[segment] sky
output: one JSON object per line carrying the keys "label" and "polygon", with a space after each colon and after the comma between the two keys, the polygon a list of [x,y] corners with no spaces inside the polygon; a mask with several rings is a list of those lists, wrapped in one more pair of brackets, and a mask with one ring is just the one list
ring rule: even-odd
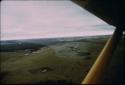
{"label": "sky", "polygon": [[57,0],[52,1],[48,1],[42,0],[44,1],[2,1],[1,4],[1,40],[5,40],[22,39],[44,38],[64,37],[86,36],[105,35],[107,35],[112,34],[115,28],[115,27],[108,24],[92,14],[87,11],[79,6],[72,2],[67,0],[65,1],[55,1]]}

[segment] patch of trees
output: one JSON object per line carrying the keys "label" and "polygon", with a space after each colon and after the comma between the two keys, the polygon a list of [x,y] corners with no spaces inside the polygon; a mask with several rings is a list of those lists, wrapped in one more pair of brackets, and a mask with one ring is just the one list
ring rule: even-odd
{"label": "patch of trees", "polygon": [[18,43],[14,44],[9,44],[1,45],[0,50],[2,52],[11,52],[21,50],[31,49],[38,50],[42,47],[45,47],[46,45],[37,44],[29,43],[23,43],[19,44]]}

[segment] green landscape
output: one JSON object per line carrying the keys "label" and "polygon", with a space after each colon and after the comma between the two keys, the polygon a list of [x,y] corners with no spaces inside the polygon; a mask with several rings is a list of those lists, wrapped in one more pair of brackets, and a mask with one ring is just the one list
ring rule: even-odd
{"label": "green landscape", "polygon": [[63,38],[43,39],[33,39],[21,40],[1,41],[1,61],[1,72],[0,70],[1,80],[2,84],[38,84],[48,82],[57,82],[74,83],[79,84],[84,78],[88,72],[90,68],[99,54],[110,36],[93,36],[89,37],[83,37]]}

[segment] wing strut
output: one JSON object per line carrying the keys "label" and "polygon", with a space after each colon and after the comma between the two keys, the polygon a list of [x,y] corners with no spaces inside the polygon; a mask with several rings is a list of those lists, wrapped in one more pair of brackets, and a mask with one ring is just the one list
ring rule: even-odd
{"label": "wing strut", "polygon": [[111,37],[107,42],[106,44],[99,55],[95,62],[91,68],[87,75],[81,83],[82,84],[95,84],[99,83],[99,78],[100,80],[101,76],[103,73],[106,67],[107,65],[108,67],[108,62],[110,62],[112,54],[116,47],[122,35],[122,30],[118,29],[117,28]]}

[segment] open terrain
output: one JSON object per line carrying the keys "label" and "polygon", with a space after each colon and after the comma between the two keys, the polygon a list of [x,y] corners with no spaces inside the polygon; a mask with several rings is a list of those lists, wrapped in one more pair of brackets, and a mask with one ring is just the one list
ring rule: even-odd
{"label": "open terrain", "polygon": [[41,39],[31,40],[33,39],[27,40],[17,40],[5,41],[1,41],[1,67],[1,73],[0,71],[1,78],[1,82],[4,84],[37,84],[42,83],[45,81],[49,82],[56,81],[61,82],[63,81],[73,83],[80,83],[84,78],[87,73],[95,60],[99,54],[101,50],[104,46],[106,41],[107,41],[110,36],[100,36],[96,37],[95,36],[91,37],[79,37],[69,38]]}

